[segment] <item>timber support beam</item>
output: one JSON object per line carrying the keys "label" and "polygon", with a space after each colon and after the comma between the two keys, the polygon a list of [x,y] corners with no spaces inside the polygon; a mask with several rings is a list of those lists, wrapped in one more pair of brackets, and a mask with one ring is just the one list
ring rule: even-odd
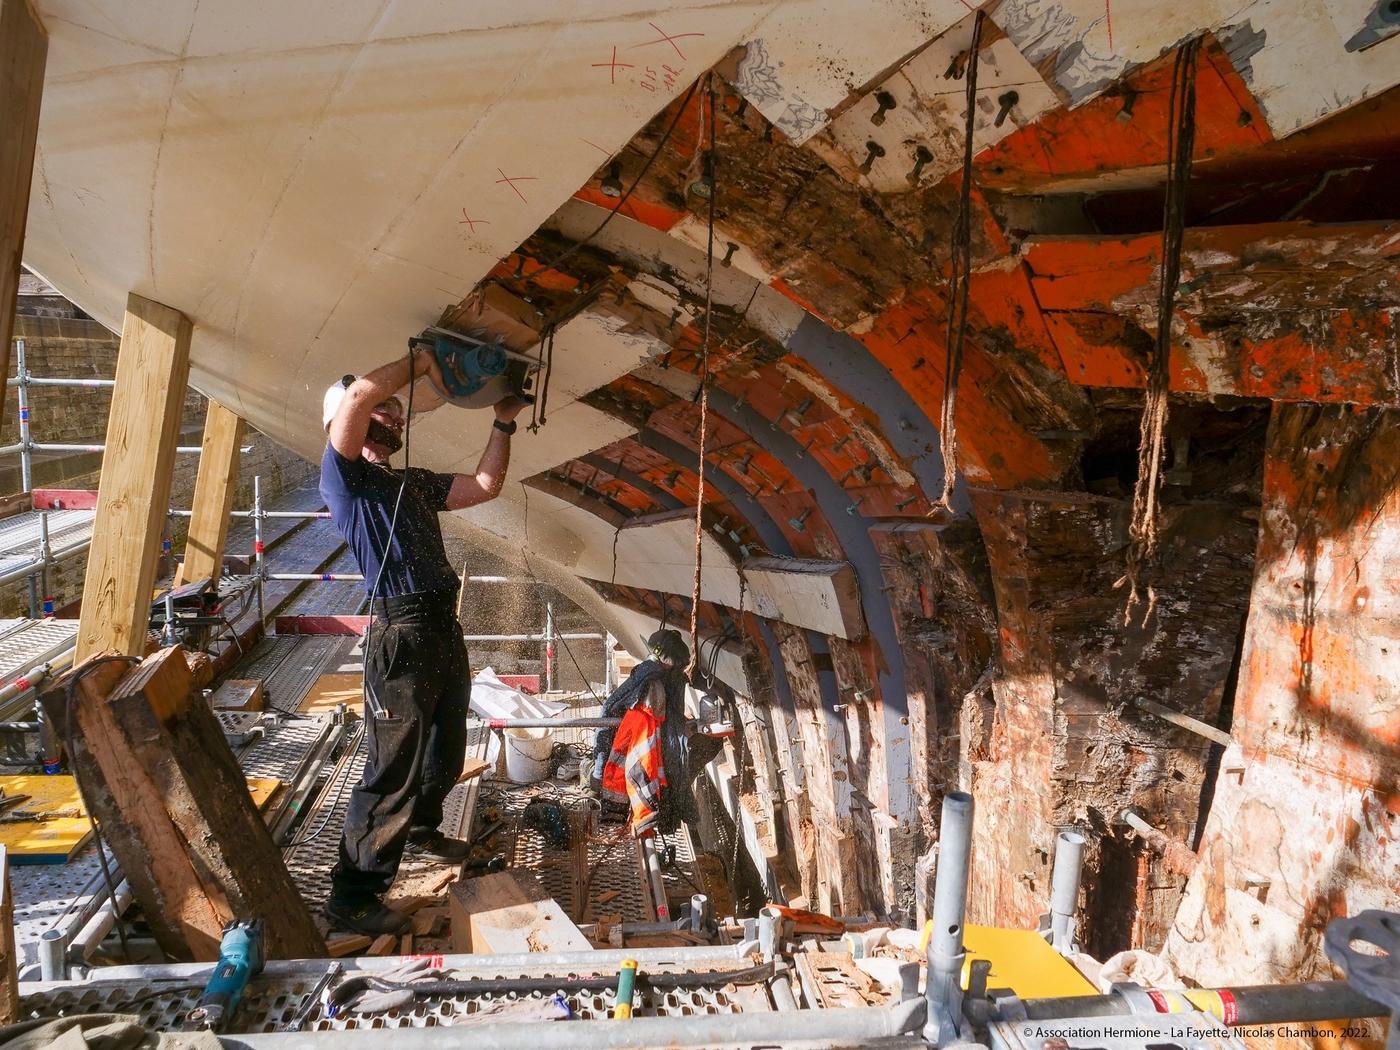
{"label": "timber support beam", "polygon": [[[8,376],[17,292],[32,179],[48,41],[45,30],[29,0],[0,0],[0,114],[4,114],[0,129],[0,376]],[[0,398],[0,421],[3,421],[5,399]]]}
{"label": "timber support beam", "polygon": [[75,661],[81,661],[106,649],[134,657],[143,653],[162,525],[167,514],[175,454],[189,370],[191,322],[179,312],[133,294],[128,299],[119,352],[90,554],[86,573]]}
{"label": "timber support beam", "polygon": [[229,527],[229,518],[238,478],[240,445],[244,422],[234,413],[211,399],[208,405],[192,511],[184,558],[176,575],[176,586],[208,578],[217,581],[222,569],[222,559]]}

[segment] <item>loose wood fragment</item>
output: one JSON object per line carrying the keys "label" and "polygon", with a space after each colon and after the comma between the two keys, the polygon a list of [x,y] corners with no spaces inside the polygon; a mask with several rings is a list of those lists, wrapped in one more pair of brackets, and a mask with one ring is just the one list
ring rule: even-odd
{"label": "loose wood fragment", "polygon": [[367,935],[355,934],[346,934],[332,937],[327,940],[327,950],[330,957],[335,958],[349,956],[368,948],[373,944],[373,939]]}
{"label": "loose wood fragment", "polygon": [[398,935],[387,933],[375,938],[365,955],[379,957],[386,956],[393,954],[399,943]]}
{"label": "loose wood fragment", "polygon": [[451,891],[452,943],[454,950],[479,954],[504,954],[590,950],[592,946],[536,877],[527,872],[512,869],[456,883]]}

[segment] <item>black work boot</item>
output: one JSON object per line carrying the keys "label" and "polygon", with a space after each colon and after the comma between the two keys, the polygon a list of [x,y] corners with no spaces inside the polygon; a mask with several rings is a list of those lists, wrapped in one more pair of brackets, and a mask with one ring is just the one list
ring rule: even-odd
{"label": "black work boot", "polygon": [[413,858],[458,863],[464,860],[470,855],[471,847],[467,842],[445,836],[434,828],[411,828],[405,847],[405,855]]}
{"label": "black work boot", "polygon": [[348,901],[332,897],[325,905],[323,914],[334,927],[376,937],[385,934],[403,934],[411,928],[411,921],[409,917],[388,907],[378,900],[372,898],[356,901]]}

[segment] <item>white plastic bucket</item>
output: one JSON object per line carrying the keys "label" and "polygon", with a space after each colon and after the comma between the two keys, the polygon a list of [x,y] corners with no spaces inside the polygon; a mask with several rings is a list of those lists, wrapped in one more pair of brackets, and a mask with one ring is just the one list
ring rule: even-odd
{"label": "white plastic bucket", "polygon": [[518,784],[529,784],[544,780],[548,773],[549,761],[553,743],[551,730],[546,728],[511,728],[504,731],[506,775],[509,780]]}

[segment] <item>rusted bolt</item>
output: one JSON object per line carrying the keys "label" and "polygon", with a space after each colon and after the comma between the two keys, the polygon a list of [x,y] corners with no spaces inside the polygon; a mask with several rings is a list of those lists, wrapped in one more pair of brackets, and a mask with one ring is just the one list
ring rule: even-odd
{"label": "rusted bolt", "polygon": [[998,97],[999,110],[994,122],[995,127],[1001,127],[1019,101],[1019,93],[1014,90],[1009,90]]}
{"label": "rusted bolt", "polygon": [[867,154],[859,169],[861,174],[868,175],[870,172],[876,159],[884,157],[886,153],[885,149],[878,143],[873,140],[866,142]]}
{"label": "rusted bolt", "polygon": [[859,508],[864,501],[864,496],[855,498],[855,501],[846,508],[846,513],[851,516],[855,516],[857,513]]}
{"label": "rusted bolt", "polygon": [[954,55],[943,75],[944,79],[951,80],[957,80],[963,77],[967,62],[969,57],[969,51],[963,51]]}
{"label": "rusted bolt", "polygon": [[751,464],[754,456],[753,452],[749,452],[746,456],[735,465],[737,470],[742,474],[746,475]]}
{"label": "rusted bolt", "polygon": [[914,154],[915,158],[914,166],[907,176],[907,180],[912,184],[917,184],[925,166],[934,159],[932,152],[925,146],[921,144],[916,147]]}
{"label": "rusted bolt", "polygon": [[791,527],[800,532],[805,531],[805,525],[812,513],[811,508],[806,508],[797,516],[788,520]]}
{"label": "rusted bolt", "polygon": [[919,498],[916,494],[909,497],[896,503],[894,507],[895,511],[903,511],[915,503]]}
{"label": "rusted bolt", "polygon": [[732,258],[739,246],[733,242],[726,242],[726,252],[720,264],[724,267],[730,267],[732,263]]}
{"label": "rusted bolt", "polygon": [[871,123],[877,126],[884,125],[886,118],[886,113],[897,106],[897,101],[891,93],[882,90],[875,93],[875,99],[878,107],[871,117]]}
{"label": "rusted bolt", "polygon": [[811,408],[813,404],[812,399],[808,398],[795,407],[786,412],[785,414],[794,426],[799,425],[805,415]]}

